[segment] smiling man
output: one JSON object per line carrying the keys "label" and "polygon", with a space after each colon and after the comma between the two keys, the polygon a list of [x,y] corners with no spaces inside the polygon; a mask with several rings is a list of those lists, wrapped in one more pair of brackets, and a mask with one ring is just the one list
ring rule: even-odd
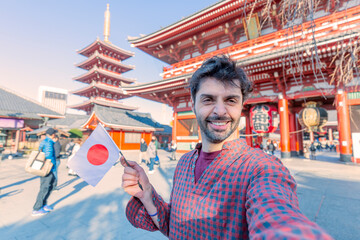
{"label": "smiling man", "polygon": [[[318,226],[309,220],[300,212],[296,192],[296,184],[289,172],[276,157],[265,154],[263,151],[247,146],[245,141],[236,138],[236,130],[238,126],[244,101],[253,89],[243,70],[227,57],[223,56],[218,56],[205,61],[201,67],[193,74],[190,84],[193,110],[200,128],[202,137],[202,144],[198,144],[194,150],[183,155],[176,168],[173,181],[173,187],[170,198],[170,203],[164,202],[150,183],[144,171],[136,162],[128,161],[130,166],[126,165],[124,159],[120,159],[125,168],[121,183],[125,191],[134,196],[127,205],[126,212],[129,221],[133,226],[152,231],[159,230],[171,239],[328,239],[332,239]],[[142,186],[143,190],[139,189],[139,182]]]}

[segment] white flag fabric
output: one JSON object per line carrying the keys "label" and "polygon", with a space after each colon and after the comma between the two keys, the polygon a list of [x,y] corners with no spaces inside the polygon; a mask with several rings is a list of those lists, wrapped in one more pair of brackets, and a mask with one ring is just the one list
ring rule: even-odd
{"label": "white flag fabric", "polygon": [[119,149],[102,125],[100,123],[89,137],[82,145],[80,149],[76,152],[75,156],[67,163],[68,167],[73,170],[84,180],[89,184],[95,187],[98,183],[104,176],[107,172],[115,163],[119,158]]}

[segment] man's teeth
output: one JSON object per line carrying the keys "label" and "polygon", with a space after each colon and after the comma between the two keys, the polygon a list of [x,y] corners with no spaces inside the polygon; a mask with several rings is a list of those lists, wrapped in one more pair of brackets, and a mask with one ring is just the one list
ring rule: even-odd
{"label": "man's teeth", "polygon": [[212,124],[219,126],[227,125],[226,124],[226,122],[212,122]]}

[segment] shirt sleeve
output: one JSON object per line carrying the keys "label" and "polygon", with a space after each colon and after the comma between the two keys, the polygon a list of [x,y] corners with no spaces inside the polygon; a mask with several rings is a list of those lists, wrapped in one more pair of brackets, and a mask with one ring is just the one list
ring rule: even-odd
{"label": "shirt sleeve", "polygon": [[273,156],[269,159],[261,159],[261,161],[257,161],[253,170],[253,177],[251,177],[247,193],[246,206],[247,213],[246,214],[248,225],[250,239],[333,239],[315,223],[307,219],[300,211],[296,194],[296,183],[287,168],[282,165],[280,161]]}
{"label": "shirt sleeve", "polygon": [[127,205],[126,210],[126,215],[128,220],[134,227],[139,228],[150,231],[155,231],[160,230],[164,235],[169,236],[169,223],[170,211],[171,205],[165,202],[160,195],[159,196],[153,188],[153,200],[158,212],[158,218],[160,229],[157,228],[152,219],[147,212],[141,201],[137,197],[132,197]]}

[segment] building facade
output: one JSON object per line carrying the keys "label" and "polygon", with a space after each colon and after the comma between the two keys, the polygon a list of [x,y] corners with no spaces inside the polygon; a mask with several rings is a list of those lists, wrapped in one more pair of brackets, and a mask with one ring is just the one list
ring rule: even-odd
{"label": "building facade", "polygon": [[68,91],[64,89],[57,88],[44,86],[40,86],[39,89],[39,102],[43,104],[44,106],[53,110],[54,111],[59,113],[63,115],[65,114],[67,105]]}
{"label": "building facade", "polygon": [[358,67],[360,18],[360,4],[356,1],[316,1],[316,6],[305,6],[306,11],[297,8],[296,1],[257,1],[223,0],[193,14],[155,32],[141,37],[129,37],[130,44],[170,65],[164,68],[161,80],[140,85],[124,87],[128,94],[168,104],[174,109],[173,137],[178,143],[178,150],[183,151],[189,150],[189,142],[200,141],[199,131],[191,106],[190,92],[187,86],[193,72],[207,59],[215,55],[228,55],[243,68],[254,85],[254,91],[250,99],[246,100],[243,114],[246,118],[247,143],[251,145],[253,132],[250,126],[250,118],[249,113],[252,106],[265,103],[276,107],[280,120],[279,128],[281,135],[280,145],[282,158],[285,158],[303,153],[303,142],[302,127],[297,119],[299,113],[307,101],[314,101],[321,104],[323,108],[337,111],[340,159],[344,161],[356,161],[357,157],[353,155],[352,134],[357,134],[359,124],[350,121],[350,115],[357,114],[360,101],[357,85],[359,81]]}

